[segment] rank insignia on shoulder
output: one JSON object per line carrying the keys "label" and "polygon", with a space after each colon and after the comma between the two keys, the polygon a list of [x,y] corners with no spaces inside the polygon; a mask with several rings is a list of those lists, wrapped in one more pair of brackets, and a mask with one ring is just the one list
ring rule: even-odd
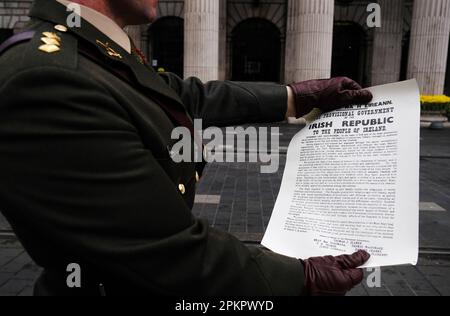
{"label": "rank insignia on shoulder", "polygon": [[63,33],[67,32],[68,30],[68,28],[66,26],[58,24],[59,25],[56,25],[54,26],[55,30],[59,31]]}
{"label": "rank insignia on shoulder", "polygon": [[41,40],[44,44],[39,47],[39,51],[40,50],[46,53],[54,53],[60,51],[61,43],[61,38],[54,33],[52,32],[44,32],[42,33],[43,37],[42,36]]}
{"label": "rank insignia on shoulder", "polygon": [[40,46],[39,49],[40,50],[47,53],[52,53],[60,51],[60,48],[58,46],[54,45],[49,45],[45,44]]}
{"label": "rank insignia on shoulder", "polygon": [[99,40],[96,40],[96,43],[101,46],[105,49],[107,54],[112,57],[115,57],[121,59],[123,58],[121,54],[117,53],[113,48],[111,48],[108,42],[104,43]]}
{"label": "rank insignia on shoulder", "polygon": [[42,34],[44,37],[56,39],[56,40],[61,41],[61,39],[56,33],[52,32],[43,32]]}
{"label": "rank insignia on shoulder", "polygon": [[60,42],[53,38],[43,37],[42,36],[41,40],[44,44],[51,45],[53,45],[60,46]]}

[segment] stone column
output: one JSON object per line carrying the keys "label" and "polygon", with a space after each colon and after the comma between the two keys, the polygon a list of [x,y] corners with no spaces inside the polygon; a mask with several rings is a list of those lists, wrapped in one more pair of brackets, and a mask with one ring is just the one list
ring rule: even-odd
{"label": "stone column", "polygon": [[447,59],[447,65],[446,74],[445,87],[444,91],[447,96],[450,96],[450,39],[449,41],[449,51]]}
{"label": "stone column", "polygon": [[141,43],[142,39],[141,35],[141,26],[129,26],[125,28],[125,30],[138,49],[141,49],[142,47]]}
{"label": "stone column", "polygon": [[422,93],[427,95],[432,94],[442,94],[444,90],[445,76],[448,53],[448,48],[450,29],[450,0],[415,0],[414,4],[411,35],[411,39],[408,68],[408,78],[417,78]]}
{"label": "stone column", "polygon": [[185,36],[184,73],[185,77],[196,76],[204,82],[219,79],[219,32],[220,0],[187,0],[185,3]]}
{"label": "stone column", "polygon": [[286,82],[299,81],[313,79],[329,78],[331,74],[332,48],[334,15],[334,0],[289,0],[288,7],[287,44],[286,45]]}
{"label": "stone column", "polygon": [[381,7],[381,27],[375,29],[374,40],[374,44],[372,64],[372,85],[377,85],[399,81],[400,76],[402,49],[403,27],[404,5],[404,0],[377,0]]}
{"label": "stone column", "polygon": [[288,84],[294,82],[294,78],[295,68],[294,68],[296,52],[296,47],[295,43],[296,39],[296,31],[298,28],[298,18],[296,18],[296,12],[297,6],[295,0],[289,0],[287,10],[287,24],[286,28],[285,59],[285,83]]}
{"label": "stone column", "polygon": [[227,4],[227,0],[220,0],[220,13],[219,36],[219,80],[226,80],[227,62],[226,63],[227,56]]}

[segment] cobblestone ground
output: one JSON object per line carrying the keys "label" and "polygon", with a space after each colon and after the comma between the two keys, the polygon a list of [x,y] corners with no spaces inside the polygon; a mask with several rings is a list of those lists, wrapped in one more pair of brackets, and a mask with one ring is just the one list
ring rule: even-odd
{"label": "cobblestone ground", "polygon": [[[381,287],[371,288],[366,281],[351,292],[349,296],[413,296],[450,295],[450,213],[450,145],[450,130],[435,132],[422,130],[421,201],[439,206],[439,210],[422,209],[420,220],[420,240],[421,252],[419,264],[415,266],[405,266],[381,269]],[[285,155],[280,156],[280,170],[275,174],[260,174],[260,164],[238,163],[209,164],[203,179],[198,188],[197,202],[193,210],[195,215],[208,219],[213,226],[230,232],[245,242],[255,244],[259,243],[269,220],[279,190],[285,162]],[[4,218],[0,216],[0,295],[31,295],[33,283],[40,270],[29,257],[11,232],[8,224]],[[296,131],[295,127],[281,126],[280,148],[282,153]]]}
{"label": "cobblestone ground", "polygon": [[[381,287],[375,288],[369,287],[367,280],[374,281],[373,277],[368,273],[365,282],[349,293],[349,296],[444,296],[450,295],[450,260],[447,258],[435,258],[427,256],[422,256],[417,267],[405,266],[390,268],[383,268],[381,271]],[[31,259],[22,248],[19,242],[12,240],[2,240],[0,243],[0,296],[28,296],[32,295],[32,289],[34,282],[41,270]]]}

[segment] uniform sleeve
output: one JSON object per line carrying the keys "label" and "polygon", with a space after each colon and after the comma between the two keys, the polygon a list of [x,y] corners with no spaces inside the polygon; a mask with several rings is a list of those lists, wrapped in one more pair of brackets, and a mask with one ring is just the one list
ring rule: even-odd
{"label": "uniform sleeve", "polygon": [[225,81],[212,81],[204,84],[197,78],[193,77],[183,80],[173,73],[164,73],[160,75],[178,94],[190,113],[195,118],[202,118],[204,126],[226,126],[251,123],[280,122],[284,120],[287,109],[287,93],[286,86],[272,83],[252,83]]}
{"label": "uniform sleeve", "polygon": [[194,218],[177,189],[150,151],[146,149],[125,111],[101,85],[72,71],[47,67],[29,70],[15,75],[0,87],[0,207],[12,224],[26,249],[37,263],[47,268],[58,263],[83,262],[112,275],[128,284],[135,285],[154,293],[176,295],[299,295],[303,292],[304,277],[302,264],[297,260],[245,245],[229,234],[210,228],[206,222]]}

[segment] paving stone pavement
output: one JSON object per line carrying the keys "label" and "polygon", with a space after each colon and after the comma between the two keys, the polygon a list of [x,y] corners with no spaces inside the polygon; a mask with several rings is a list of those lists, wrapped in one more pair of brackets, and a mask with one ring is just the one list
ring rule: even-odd
{"label": "paving stone pavement", "polygon": [[[368,286],[367,280],[374,280],[367,271],[365,281],[359,286],[349,293],[349,296],[446,296],[450,295],[450,260],[447,258],[430,258],[422,256],[417,267],[404,266],[389,268],[383,268],[381,271],[381,287],[377,288],[372,288]],[[0,243],[0,296],[28,296],[32,295],[33,285],[41,270],[31,259],[26,253],[18,241],[14,240],[2,240]]]}
{"label": "paving stone pavement", "polygon": [[4,239],[0,241],[0,296],[31,296],[34,282],[42,270],[37,266],[24,250],[20,243],[14,239]]}
{"label": "paving stone pavement", "polygon": [[[422,130],[421,191],[421,202],[435,202],[447,211],[441,212],[421,212],[420,225],[420,244],[422,252],[418,266],[404,266],[381,269],[381,288],[370,288],[366,282],[354,289],[349,296],[413,296],[450,295],[450,150],[450,130],[436,131]],[[238,163],[215,163],[208,166],[198,189],[199,197],[193,211],[195,215],[206,218],[214,227],[228,231],[245,242],[256,244],[260,241],[267,225],[280,187],[286,157],[282,154],[280,158],[280,170],[274,174],[260,174],[260,164]],[[9,226],[4,218],[0,215],[0,296],[18,295],[23,296],[31,295],[34,281],[41,270],[36,266],[23,249],[19,242],[8,233]],[[281,136],[280,143],[281,148],[287,147],[291,138],[297,131],[296,127],[280,125]]]}

